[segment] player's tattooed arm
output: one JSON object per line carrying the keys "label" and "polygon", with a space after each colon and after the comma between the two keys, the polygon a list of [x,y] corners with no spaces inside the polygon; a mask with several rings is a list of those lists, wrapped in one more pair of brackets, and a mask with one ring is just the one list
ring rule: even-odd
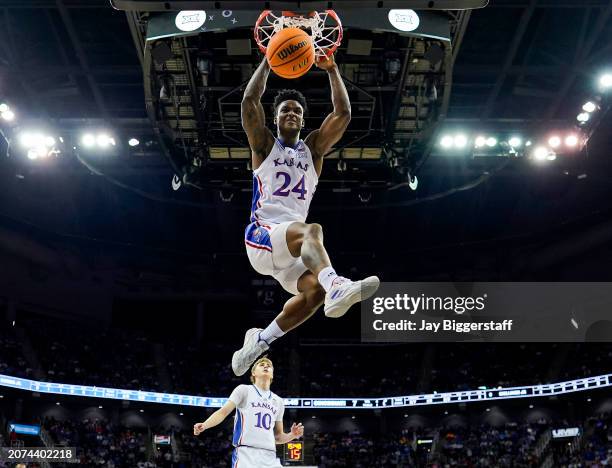
{"label": "player's tattooed arm", "polygon": [[296,423],[293,424],[289,433],[284,433],[283,421],[277,421],[274,428],[275,438],[275,443],[281,445],[290,442],[303,436],[304,432],[304,426],[300,423],[296,424]]}
{"label": "player's tattooed arm", "polygon": [[337,65],[332,55],[329,59],[317,62],[317,66],[328,73],[331,88],[333,108],[333,112],[327,116],[319,129],[312,132],[307,137],[306,142],[316,158],[320,158],[326,155],[331,149],[342,137],[348,126],[351,119],[351,107],[348,94]]}
{"label": "player's tattooed arm", "polygon": [[216,411],[208,418],[203,422],[194,424],[194,435],[198,435],[206,430],[216,426],[223,422],[227,416],[233,412],[236,406],[232,401],[228,401],[225,405]]}
{"label": "player's tattooed arm", "polygon": [[274,138],[270,130],[266,127],[265,114],[261,99],[265,91],[270,69],[265,57],[254,73],[246,87],[241,104],[241,116],[243,129],[245,130],[254,159],[253,164],[254,168],[258,167],[266,156],[274,143]]}

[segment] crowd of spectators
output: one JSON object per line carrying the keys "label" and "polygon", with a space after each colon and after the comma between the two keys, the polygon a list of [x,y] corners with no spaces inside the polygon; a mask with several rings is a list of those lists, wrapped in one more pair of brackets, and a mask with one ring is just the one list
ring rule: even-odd
{"label": "crowd of spectators", "polygon": [[312,436],[314,443],[312,448],[314,461],[320,468],[348,468],[393,467],[426,466],[429,453],[425,448],[419,448],[415,434],[408,430],[403,430],[398,435],[388,436],[365,434],[356,431],[339,434],[331,433],[317,433]]}
{"label": "crowd of spectators", "polygon": [[[284,396],[322,397],[387,396],[474,389],[480,387],[504,387],[548,383],[611,372],[612,344],[604,343],[543,344],[499,343],[459,343],[445,344],[419,343],[399,345],[363,345],[303,344],[295,346],[294,352],[285,342],[270,351],[276,367],[275,392]],[[36,319],[21,324],[34,351],[47,381],[164,392],[224,397],[247,378],[234,377],[229,363],[235,347],[232,343],[206,342],[200,344],[161,338],[152,338],[142,333],[118,329],[89,326],[73,322]],[[24,357],[22,341],[11,328],[0,330],[0,374],[34,378],[33,363]]]}
{"label": "crowd of spectators", "polygon": [[[307,433],[305,442],[305,463],[324,468],[459,468],[533,468],[544,466],[563,468],[601,468],[612,465],[612,418],[610,414],[601,414],[584,421],[569,423],[565,421],[552,422],[544,419],[534,422],[510,422],[499,426],[483,425],[465,425],[437,428],[420,427],[377,433],[357,428],[344,432],[323,431]],[[190,427],[182,430],[175,427],[157,430],[121,426],[102,419],[60,420],[45,418],[40,422],[55,445],[78,447],[78,459],[81,466],[153,468],[229,468],[232,453],[230,424],[219,426],[198,437],[193,436]],[[561,439],[550,438],[552,428],[578,426],[581,432],[579,436]],[[153,434],[162,433],[172,436],[173,443],[169,445],[155,444]]]}
{"label": "crowd of spectators", "polygon": [[590,418],[586,422],[584,430],[584,440],[583,445],[584,461],[587,466],[612,466],[612,414],[603,414],[596,417]]}
{"label": "crowd of spectators", "polygon": [[196,437],[189,431],[184,431],[176,432],[175,435],[182,452],[185,454],[184,461],[195,467],[229,467],[233,448],[231,442],[231,434],[228,429],[217,427],[210,430],[202,436]]}
{"label": "crowd of spectators", "polygon": [[445,466],[474,466],[487,467],[491,466],[524,468],[539,467],[542,461],[541,457],[536,454],[535,449],[537,443],[543,433],[549,426],[544,421],[540,424],[526,424],[508,423],[501,427],[492,427],[484,424],[479,427],[469,427],[442,429],[440,433],[440,462]]}
{"label": "crowd of spectators", "polygon": [[115,329],[108,329],[63,321],[41,320],[30,320],[24,325],[45,373],[47,381],[109,387],[116,387],[140,390],[162,391],[155,362],[153,344],[142,334]]}
{"label": "crowd of spectators", "polygon": [[146,431],[116,425],[104,420],[97,420],[84,419],[79,421],[69,420],[60,421],[52,418],[47,418],[42,421],[42,426],[48,433],[55,444],[68,447],[78,447],[79,464],[87,466],[104,466],[109,468],[132,467],[144,468],[148,460],[147,448],[148,444]]}
{"label": "crowd of spectators", "polygon": [[237,385],[244,383],[244,379],[238,378],[234,375],[228,362],[231,357],[231,348],[223,345],[210,344],[205,348],[190,344],[167,342],[164,346],[165,355],[168,369],[173,388],[175,393],[211,396],[228,396]]}
{"label": "crowd of spectators", "polygon": [[[302,346],[299,354],[305,358],[301,359],[300,374],[300,395],[305,396],[349,397],[354,395],[387,396],[476,389],[480,387],[493,388],[550,383],[612,372],[612,344],[604,343],[541,344],[537,343],[473,343],[431,344],[420,343],[398,346]],[[337,355],[337,360],[328,358]]]}
{"label": "crowd of spectators", "polygon": [[0,374],[8,375],[17,377],[28,378],[33,378],[33,370],[23,353],[22,345],[11,326],[0,326]]}

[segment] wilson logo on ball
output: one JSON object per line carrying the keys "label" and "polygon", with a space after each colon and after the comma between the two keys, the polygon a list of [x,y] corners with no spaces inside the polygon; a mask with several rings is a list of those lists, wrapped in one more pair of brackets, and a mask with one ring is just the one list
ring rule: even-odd
{"label": "wilson logo on ball", "polygon": [[285,48],[280,51],[277,55],[277,57],[281,60],[283,60],[291,55],[292,55],[297,51],[308,45],[308,42],[304,40],[296,44],[292,44]]}

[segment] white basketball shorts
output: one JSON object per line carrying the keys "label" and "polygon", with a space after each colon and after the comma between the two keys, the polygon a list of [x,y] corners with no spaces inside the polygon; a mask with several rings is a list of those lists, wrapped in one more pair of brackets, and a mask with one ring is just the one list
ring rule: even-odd
{"label": "white basketball shorts", "polygon": [[289,251],[286,239],[286,230],[294,221],[291,221],[279,224],[263,224],[259,222],[255,222],[248,225],[245,231],[245,244],[249,260],[253,268],[260,274],[274,277],[285,290],[294,295],[299,294],[297,283],[299,279],[308,269],[303,263],[300,257],[293,257]]}
{"label": "white basketball shorts", "polygon": [[282,466],[274,451],[259,448],[244,446],[239,446],[234,449],[232,456],[232,468],[282,468]]}

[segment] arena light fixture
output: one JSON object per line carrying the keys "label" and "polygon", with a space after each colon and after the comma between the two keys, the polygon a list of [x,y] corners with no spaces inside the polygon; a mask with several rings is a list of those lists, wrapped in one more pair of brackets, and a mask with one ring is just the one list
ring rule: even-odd
{"label": "arena light fixture", "polygon": [[5,103],[0,103],[0,113],[3,113],[9,111],[10,109],[9,105]]}
{"label": "arena light fixture", "polygon": [[605,73],[600,77],[599,82],[600,88],[603,90],[608,90],[612,88],[612,73]]}
{"label": "arena light fixture", "polygon": [[452,148],[452,147],[454,143],[454,138],[450,135],[446,135],[441,138],[440,143],[440,144],[443,148],[448,149]]}
{"label": "arena light fixture", "polygon": [[557,156],[555,155],[557,154],[551,153],[549,154],[548,154],[546,159],[549,161],[553,161],[556,160]]}
{"label": "arena light fixture", "polygon": [[516,137],[511,137],[508,142],[511,147],[513,148],[517,148],[521,146],[522,144],[522,139],[518,137],[514,136]]}
{"label": "arena light fixture", "polygon": [[528,147],[532,146],[532,141],[530,140],[528,140],[525,144],[526,147]]}
{"label": "arena light fixture", "polygon": [[578,114],[577,118],[578,122],[583,123],[584,123],[588,122],[590,118],[590,114],[586,112],[581,112],[583,113]]}
{"label": "arena light fixture", "polygon": [[107,132],[101,131],[96,133],[92,132],[88,132],[84,134],[81,138],[81,142],[82,146],[88,149],[108,150],[111,146],[116,146],[116,142],[113,136]]}
{"label": "arena light fixture", "polygon": [[498,141],[495,137],[489,137],[488,139],[487,137],[486,144],[487,146],[492,148],[493,147],[497,145]]}
{"label": "arena light fixture", "polygon": [[32,148],[36,146],[44,144],[44,137],[41,133],[25,131],[20,134],[18,138],[21,146],[25,148]]}
{"label": "arena light fixture", "polygon": [[572,134],[565,137],[565,145],[569,147],[575,147],[577,146],[579,141],[577,136]]}
{"label": "arena light fixture", "polygon": [[98,147],[103,148],[107,148],[112,145],[114,145],[114,141],[108,134],[102,133],[97,135],[96,140]]}
{"label": "arena light fixture", "polygon": [[135,138],[132,138],[128,141],[128,145],[132,147],[138,146],[140,142],[139,141],[139,140]]}
{"label": "arena light fixture", "polygon": [[12,121],[15,119],[15,115],[13,111],[9,109],[5,111],[0,113],[0,116],[6,121]]}
{"label": "arena light fixture", "polygon": [[592,101],[588,101],[582,106],[582,110],[588,113],[592,113],[597,109],[597,105],[593,102]]}
{"label": "arena light fixture", "polygon": [[461,149],[466,147],[468,142],[467,136],[463,134],[458,134],[454,136],[453,143],[455,147]]}
{"label": "arena light fixture", "polygon": [[84,135],[83,136],[81,140],[81,141],[84,147],[90,148],[96,145],[96,137],[92,134],[88,133]]}
{"label": "arena light fixture", "polygon": [[549,154],[549,149],[543,146],[540,146],[535,148],[533,154],[535,159],[539,161],[542,161],[547,160],[546,159]]}
{"label": "arena light fixture", "polygon": [[43,158],[47,156],[47,152],[43,150],[45,149],[40,147],[38,148],[34,148],[28,149],[27,154],[28,159],[32,160],[36,160],[40,158]]}
{"label": "arena light fixture", "polygon": [[476,137],[475,142],[475,147],[477,148],[481,148],[485,146],[487,141],[486,137],[480,135]]}
{"label": "arena light fixture", "polygon": [[56,139],[55,138],[40,131],[24,131],[19,134],[17,138],[22,149],[24,150],[27,157],[32,160],[40,159],[48,157],[54,154],[58,154],[59,150],[55,147],[56,143]]}
{"label": "arena light fixture", "polygon": [[561,139],[559,136],[555,135],[554,135],[549,138],[548,143],[551,148],[558,148],[561,144]]}

